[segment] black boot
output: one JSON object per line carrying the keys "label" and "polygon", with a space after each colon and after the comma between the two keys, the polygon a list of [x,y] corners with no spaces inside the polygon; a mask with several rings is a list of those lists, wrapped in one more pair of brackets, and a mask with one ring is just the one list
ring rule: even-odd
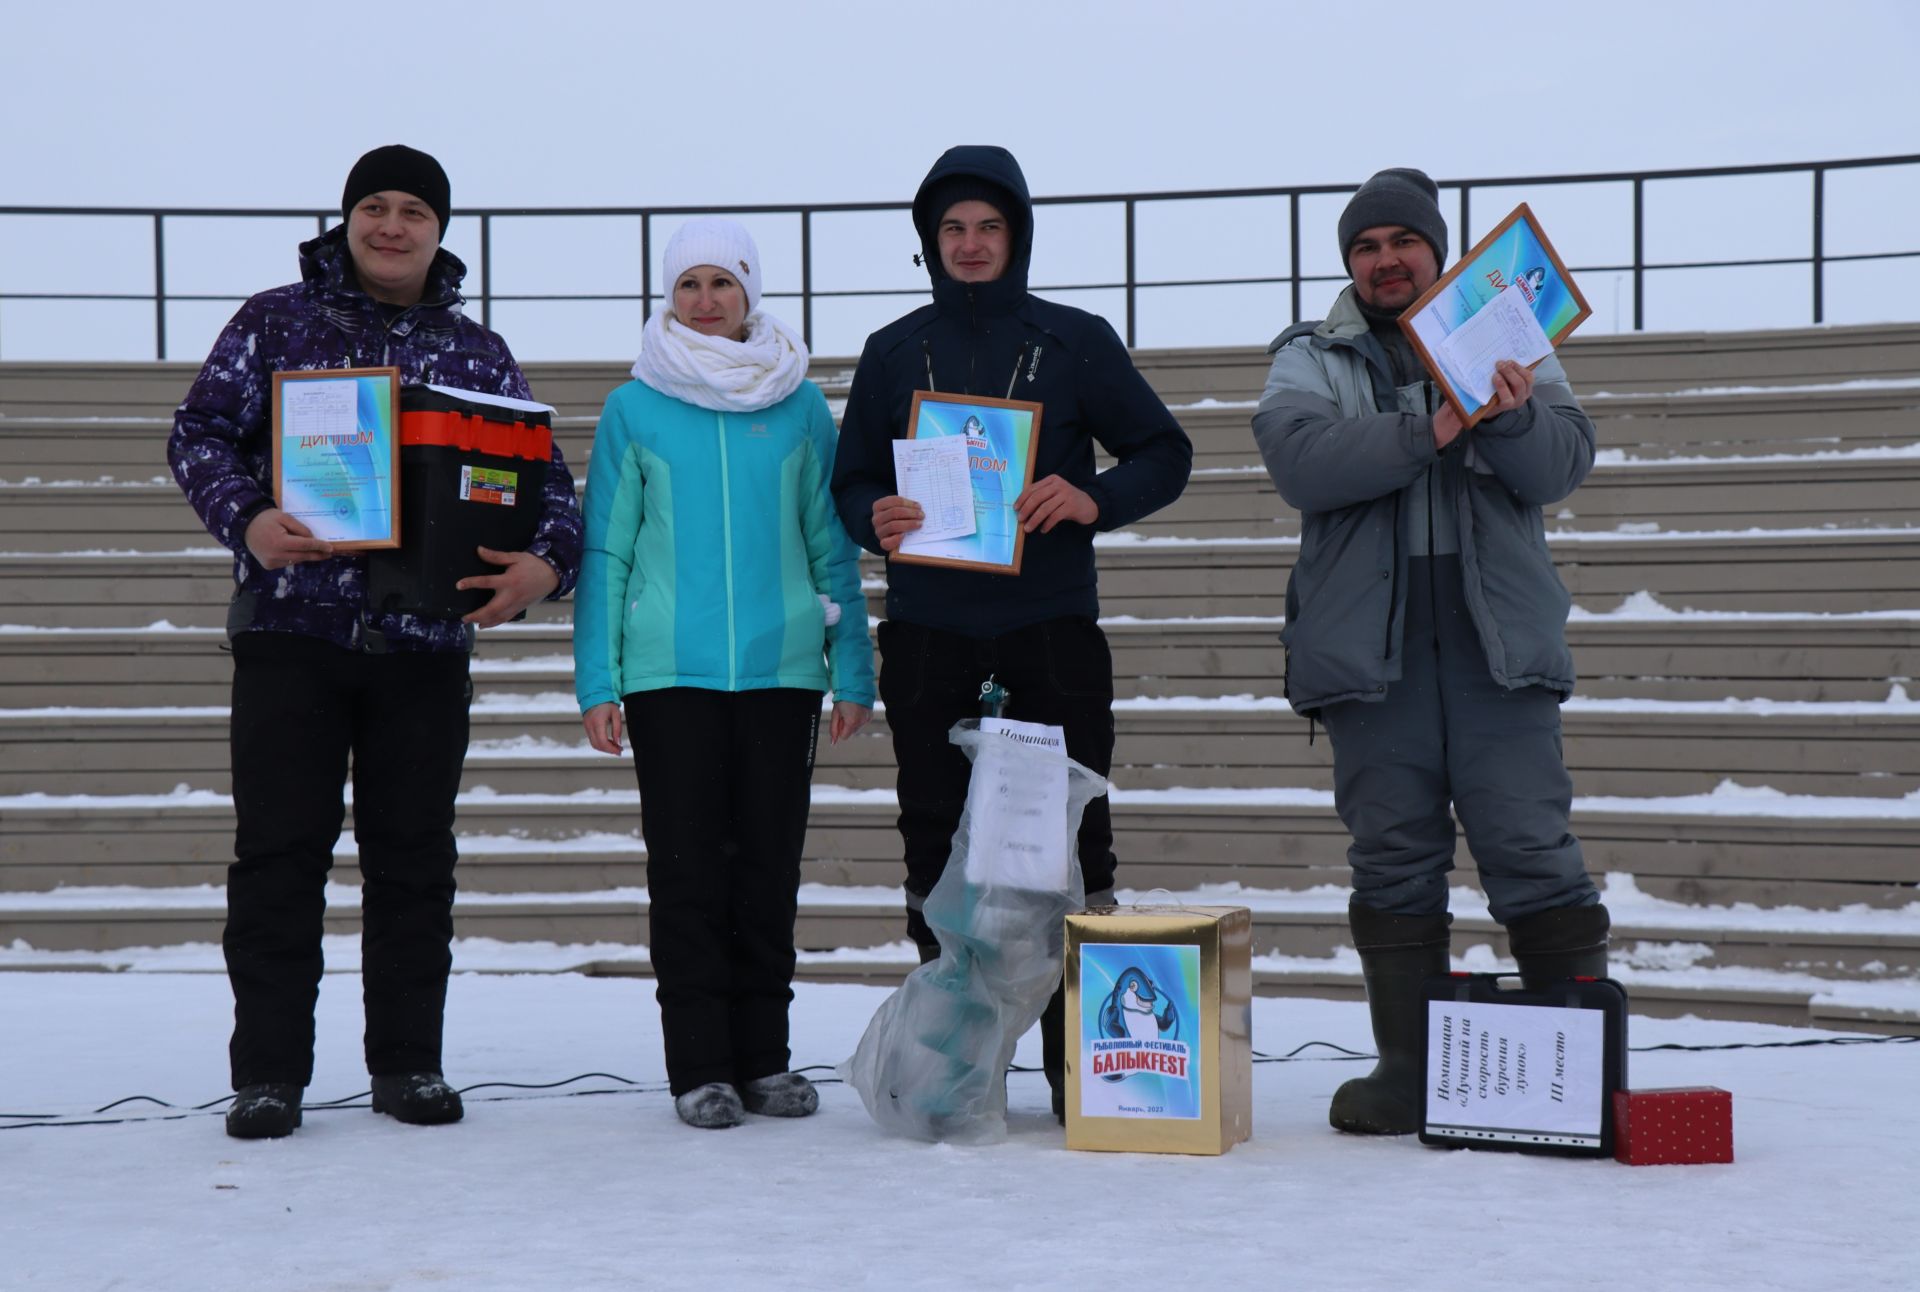
{"label": "black boot", "polygon": [[464,1111],[461,1096],[436,1072],[398,1073],[371,1077],[372,1111],[390,1115],[402,1122],[419,1125],[438,1125],[461,1121]]}
{"label": "black boot", "polygon": [[1410,1134],[1423,1125],[1423,1092],[1421,1086],[1427,1031],[1425,984],[1429,977],[1447,973],[1450,915],[1404,916],[1378,912],[1354,902],[1350,903],[1349,920],[1355,946],[1360,955],[1379,1062],[1370,1075],[1346,1081],[1333,1097],[1328,1120],[1338,1130],[1362,1134]]}
{"label": "black boot", "polygon": [[288,1083],[263,1083],[244,1086],[236,1095],[226,1115],[224,1128],[230,1137],[245,1139],[281,1138],[290,1135],[302,1122],[303,1087]]}
{"label": "black boot", "polygon": [[1554,908],[1515,919],[1507,925],[1510,950],[1517,960],[1524,985],[1531,990],[1540,990],[1558,980],[1575,977],[1606,977],[1610,916],[1603,904]]}
{"label": "black boot", "polygon": [[1052,1112],[1060,1124],[1064,1125],[1066,1113],[1065,1059],[1066,1047],[1064,981],[1050,998],[1041,1016],[1040,1022],[1043,1056],[1043,1069],[1050,1091]]}
{"label": "black boot", "polygon": [[941,953],[941,948],[936,936],[926,921],[924,915],[919,909],[907,908],[906,926],[909,939],[914,943],[922,966],[938,959]]}
{"label": "black boot", "polygon": [[[1044,1010],[1040,1021],[1043,1049],[1043,1067],[1050,1089],[1052,1113],[1061,1125],[1065,1125],[1067,1102],[1065,1060],[1069,1043],[1065,1006],[1064,977]],[[1115,904],[1115,891],[1109,887],[1086,894],[1086,909],[1109,907]],[[1077,1019],[1071,1044],[1080,1046]]]}

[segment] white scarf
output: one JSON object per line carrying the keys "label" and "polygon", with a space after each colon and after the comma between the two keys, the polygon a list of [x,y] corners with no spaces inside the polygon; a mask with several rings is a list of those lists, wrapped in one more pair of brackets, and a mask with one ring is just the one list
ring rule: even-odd
{"label": "white scarf", "polygon": [[801,337],[778,318],[758,310],[746,317],[746,340],[706,336],[678,322],[668,310],[652,313],[644,327],[641,351],[631,370],[632,375],[660,392],[702,408],[723,412],[751,412],[768,407],[791,395],[807,376],[809,356]]}

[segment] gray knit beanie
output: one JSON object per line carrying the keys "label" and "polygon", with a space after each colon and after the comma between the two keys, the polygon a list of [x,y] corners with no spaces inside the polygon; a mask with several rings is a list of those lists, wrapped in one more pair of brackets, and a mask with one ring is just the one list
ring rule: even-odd
{"label": "gray knit beanie", "polygon": [[1447,226],[1438,206],[1438,187],[1425,172],[1411,168],[1389,168],[1376,173],[1361,186],[1340,216],[1338,230],[1343,268],[1347,264],[1352,243],[1367,229],[1384,226],[1405,227],[1420,235],[1432,246],[1439,266],[1447,265]]}

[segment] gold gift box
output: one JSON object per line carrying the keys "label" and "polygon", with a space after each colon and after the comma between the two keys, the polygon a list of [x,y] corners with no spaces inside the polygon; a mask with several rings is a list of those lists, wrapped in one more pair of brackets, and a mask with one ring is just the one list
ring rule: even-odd
{"label": "gold gift box", "polygon": [[1251,1135],[1251,917],[1246,907],[1113,906],[1067,916],[1065,953],[1067,1144],[1070,1149],[1219,1155]]}

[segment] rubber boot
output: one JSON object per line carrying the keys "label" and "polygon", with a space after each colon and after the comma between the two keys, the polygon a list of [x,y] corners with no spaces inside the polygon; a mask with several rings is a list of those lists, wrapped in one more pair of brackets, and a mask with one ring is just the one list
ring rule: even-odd
{"label": "rubber boot", "polygon": [[1349,921],[1356,949],[1360,955],[1379,1062],[1371,1074],[1345,1082],[1335,1093],[1329,1113],[1330,1124],[1340,1131],[1359,1134],[1407,1134],[1417,1132],[1423,1124],[1422,1076],[1427,1033],[1426,980],[1449,972],[1449,914],[1406,916],[1374,911],[1355,902],[1350,903]]}
{"label": "rubber boot", "polygon": [[1540,990],[1559,980],[1575,977],[1605,978],[1611,916],[1602,904],[1553,908],[1515,919],[1507,925],[1510,950],[1518,964],[1524,985],[1531,990]]}

